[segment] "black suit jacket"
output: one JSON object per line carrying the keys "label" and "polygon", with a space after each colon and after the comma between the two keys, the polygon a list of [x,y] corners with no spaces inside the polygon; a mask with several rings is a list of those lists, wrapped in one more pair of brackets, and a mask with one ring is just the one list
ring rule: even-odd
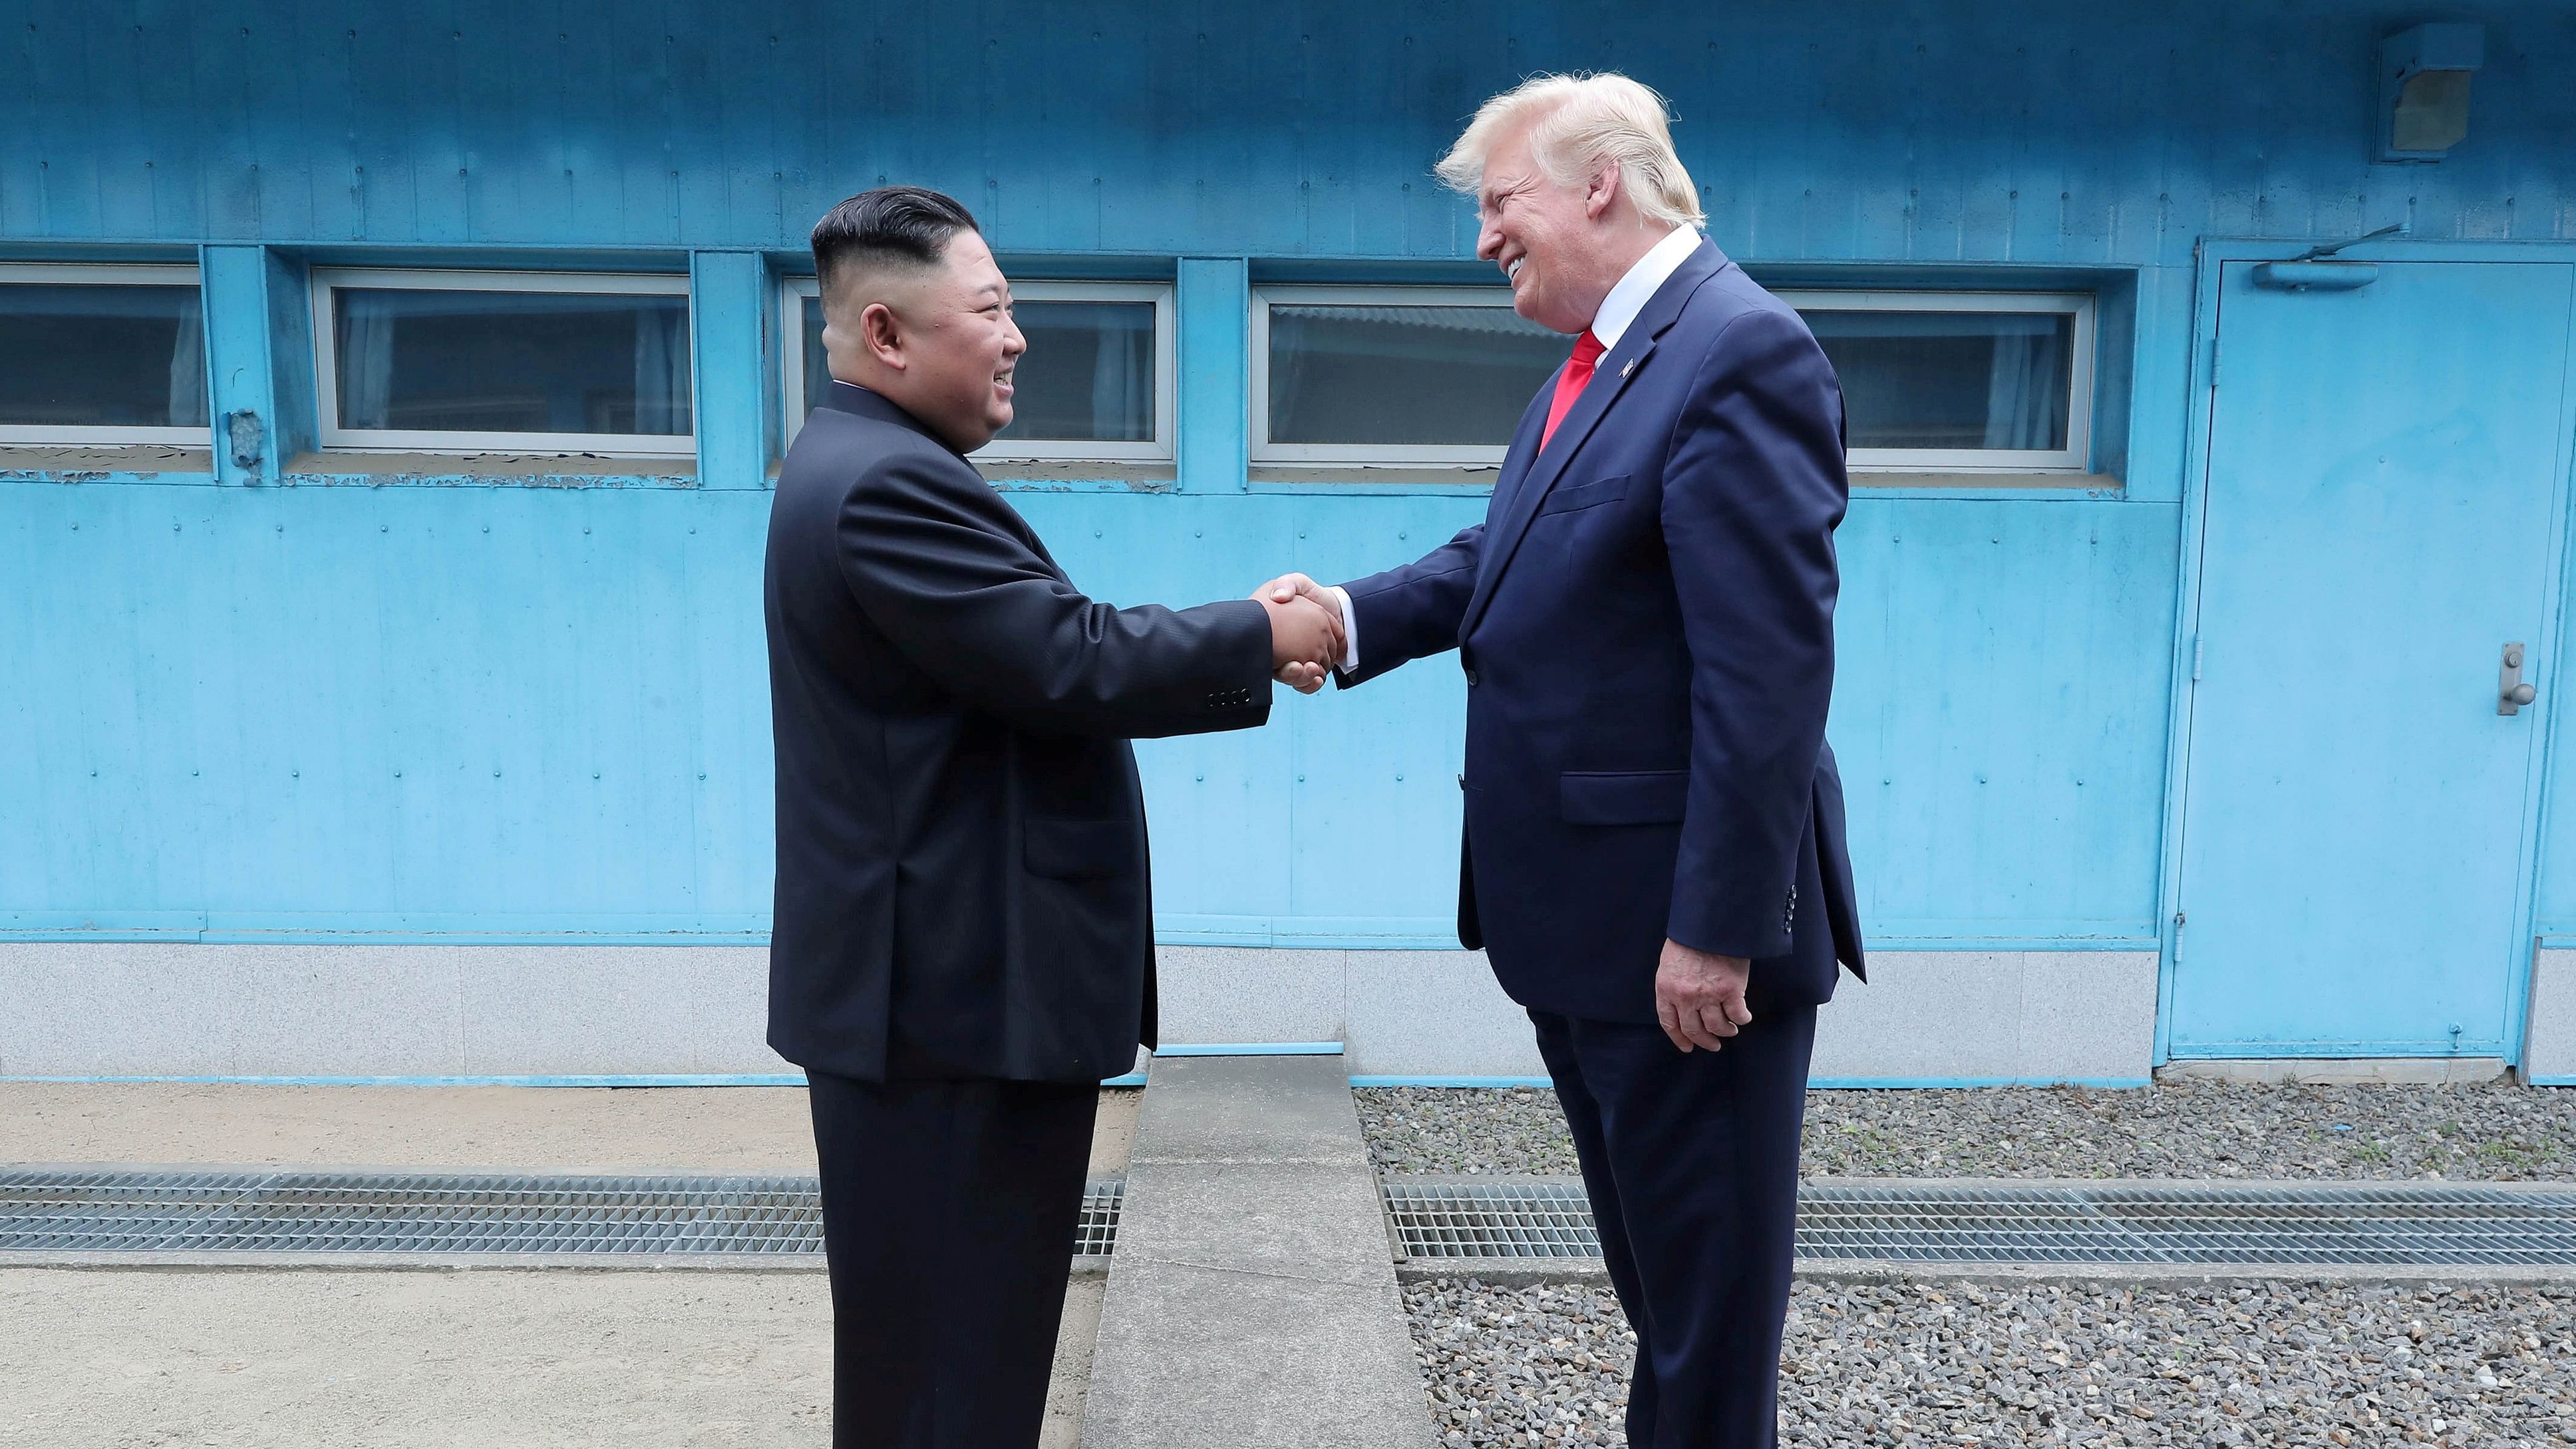
{"label": "black suit jacket", "polygon": [[1077,592],[1024,519],[958,454],[883,396],[836,381],[788,452],[773,503],[764,577],[777,789],[777,863],[768,1042],[807,1068],[873,1081],[914,1075],[1089,1083],[1130,1069],[1137,1043],[1154,1044],[1151,910],[1144,811],[1129,739],[1259,726],[1271,707],[1271,644],[1266,610],[1252,599],[1182,609],[1112,607]]}

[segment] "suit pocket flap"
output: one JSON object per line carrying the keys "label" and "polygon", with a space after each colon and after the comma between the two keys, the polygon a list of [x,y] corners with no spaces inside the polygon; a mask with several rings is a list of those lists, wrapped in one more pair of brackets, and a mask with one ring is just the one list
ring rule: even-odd
{"label": "suit pocket flap", "polygon": [[1617,476],[1569,486],[1561,484],[1549,491],[1538,510],[1538,514],[1552,514],[1578,510],[1624,499],[1629,490],[1630,475]]}
{"label": "suit pocket flap", "polygon": [[1560,815],[1569,824],[1608,825],[1680,822],[1684,817],[1690,777],[1688,771],[1658,771],[1650,772],[1566,772],[1560,778]]}
{"label": "suit pocket flap", "polygon": [[1069,879],[1116,876],[1131,873],[1138,850],[1137,833],[1132,823],[1124,820],[1083,820],[1033,816],[1024,818],[1024,862],[1028,870],[1038,875]]}

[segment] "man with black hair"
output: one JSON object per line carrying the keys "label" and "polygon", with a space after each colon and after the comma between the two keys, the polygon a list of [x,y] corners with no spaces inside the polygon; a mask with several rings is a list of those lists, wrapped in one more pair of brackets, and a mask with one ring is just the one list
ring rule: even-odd
{"label": "man with black hair", "polygon": [[841,202],[813,230],[831,384],[786,457],[772,507],[765,585],[777,785],[777,872],[768,1041],[809,1075],[835,1315],[835,1444],[849,1449],[1027,1449],[1039,1432],[1101,1079],[1123,1073],[1156,1035],[1145,817],[1129,739],[1254,727],[1268,718],[1273,674],[1310,693],[1344,645],[1336,617],[1312,601],[1235,600],[1185,609],[1111,607],[1079,593],[1023,518],[964,458],[1012,420],[1012,369],[1027,345],[1012,322],[1009,286],[966,209],[937,191],[887,186]]}

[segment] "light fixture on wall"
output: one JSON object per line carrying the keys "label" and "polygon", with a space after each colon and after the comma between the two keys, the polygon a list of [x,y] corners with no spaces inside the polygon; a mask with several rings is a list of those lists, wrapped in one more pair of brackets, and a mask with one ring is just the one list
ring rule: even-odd
{"label": "light fixture on wall", "polygon": [[2378,47],[2379,99],[2374,115],[2376,161],[2439,161],[2466,137],[2472,76],[2483,61],[2483,27],[2475,24],[2423,24],[2384,39]]}

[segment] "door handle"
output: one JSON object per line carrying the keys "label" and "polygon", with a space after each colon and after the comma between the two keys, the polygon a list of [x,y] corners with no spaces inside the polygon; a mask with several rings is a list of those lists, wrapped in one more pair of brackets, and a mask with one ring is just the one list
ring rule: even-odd
{"label": "door handle", "polygon": [[2535,686],[2522,680],[2525,649],[2523,642],[2509,642],[2504,646],[2499,685],[2498,715],[2515,716],[2522,707],[2534,703],[2537,693]]}

